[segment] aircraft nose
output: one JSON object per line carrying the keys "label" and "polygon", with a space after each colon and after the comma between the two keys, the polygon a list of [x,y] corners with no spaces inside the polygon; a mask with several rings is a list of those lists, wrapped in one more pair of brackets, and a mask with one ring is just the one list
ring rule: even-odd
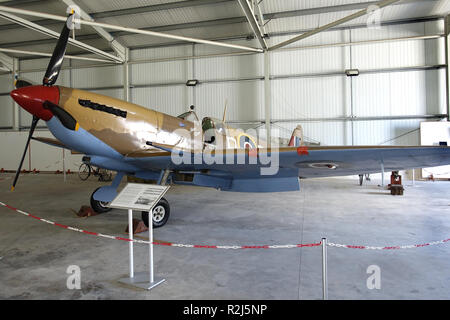
{"label": "aircraft nose", "polygon": [[34,86],[29,86],[20,88],[13,90],[10,94],[11,96],[19,105],[30,113],[45,121],[47,121],[51,119],[53,115],[50,110],[44,109],[42,102],[49,101],[55,104],[59,104],[59,91],[58,87],[54,86],[45,86],[38,85]]}

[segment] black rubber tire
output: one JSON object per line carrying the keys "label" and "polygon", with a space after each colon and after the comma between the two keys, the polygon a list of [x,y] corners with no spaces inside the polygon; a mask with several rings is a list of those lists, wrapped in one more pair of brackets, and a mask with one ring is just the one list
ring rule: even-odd
{"label": "black rubber tire", "polygon": [[108,207],[103,206],[101,201],[98,201],[93,198],[94,193],[99,189],[101,188],[99,187],[91,194],[90,203],[93,210],[98,213],[104,213],[109,211],[113,209]]}
{"label": "black rubber tire", "polygon": [[[170,207],[168,201],[164,198],[162,198],[158,203],[153,209],[153,210],[157,210],[158,206],[162,206],[164,210],[164,215],[161,221],[156,221],[152,219],[153,224],[153,228],[159,228],[165,225],[167,222],[169,218],[170,214]],[[149,225],[149,212],[147,211],[142,211],[142,219],[144,223],[148,228]]]}

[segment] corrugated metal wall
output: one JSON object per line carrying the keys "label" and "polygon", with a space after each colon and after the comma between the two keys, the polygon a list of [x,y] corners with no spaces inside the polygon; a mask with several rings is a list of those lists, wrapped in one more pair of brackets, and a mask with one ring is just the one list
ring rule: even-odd
{"label": "corrugated metal wall", "polygon": [[[417,130],[422,119],[401,120],[343,121],[335,118],[356,117],[390,117],[398,115],[445,114],[445,73],[443,67],[426,70],[398,70],[396,69],[440,65],[445,64],[443,38],[424,40],[409,40],[344,46],[340,45],[316,47],[320,45],[392,38],[443,34],[443,21],[434,21],[388,26],[375,30],[365,28],[329,31],[292,45],[290,49],[271,52],[272,119],[276,121],[273,126],[275,132],[285,138],[289,137],[292,130],[299,123],[303,125],[306,137],[313,142],[319,142],[324,145],[409,144],[420,144]],[[264,120],[263,54],[229,56],[227,49],[201,45],[179,46],[131,50],[130,79],[131,84],[130,95],[132,102],[173,115],[186,111],[193,103],[199,116],[222,117],[224,106],[228,105],[227,119],[234,121]],[[62,71],[57,84],[92,90],[102,94],[123,98],[123,65],[106,67],[78,68]],[[12,109],[9,95],[0,95],[1,112],[0,127],[12,126]],[[20,61],[20,70],[28,70],[46,67],[48,59]],[[395,68],[395,71],[362,73],[357,77],[349,78],[342,74],[344,69],[356,68],[362,71]],[[0,93],[8,92],[11,88],[10,75],[0,75]],[[44,71],[32,71],[20,75],[40,84]],[[20,126],[28,126],[32,118],[26,112],[20,111]],[[194,88],[184,86],[187,79],[197,79],[202,83]],[[272,37],[268,42],[275,44],[292,36]],[[257,41],[235,41],[240,44],[257,46]],[[293,49],[295,46],[316,46],[312,48]],[[277,121],[282,119],[286,120],[299,119],[303,121]],[[320,121],[305,121],[312,118]]]}
{"label": "corrugated metal wall", "polygon": [[[426,40],[413,40],[365,44],[359,45],[308,49],[276,52],[272,54],[272,61],[271,75],[292,75],[292,78],[273,80],[272,93],[273,119],[353,117],[393,117],[391,116],[445,114],[445,72],[444,68],[428,70],[398,70],[402,68],[440,65],[445,63],[443,42],[443,38]],[[344,122],[300,122],[304,127],[306,136],[325,145],[353,144],[357,145],[376,144],[419,144],[419,132],[414,130],[419,128],[419,123],[424,120],[384,120]],[[305,41],[302,46],[316,46],[324,43],[355,42],[370,40],[417,36],[442,33],[442,22],[427,22],[396,26],[384,27],[378,30],[357,29],[328,32]],[[354,68],[364,70],[397,69],[393,71],[362,73],[357,77],[350,78],[343,75],[326,76],[327,74]],[[276,125],[283,127],[286,134],[295,127],[296,123],[280,123]],[[310,77],[301,77],[309,74],[317,74]],[[278,43],[282,39],[277,39],[273,43]]]}
{"label": "corrugated metal wall", "polygon": [[[11,127],[13,119],[13,106],[11,98],[8,94],[3,94],[5,95],[0,95],[0,128],[7,127]],[[13,82],[11,74],[2,74],[0,77],[0,92],[7,93],[13,89]]]}

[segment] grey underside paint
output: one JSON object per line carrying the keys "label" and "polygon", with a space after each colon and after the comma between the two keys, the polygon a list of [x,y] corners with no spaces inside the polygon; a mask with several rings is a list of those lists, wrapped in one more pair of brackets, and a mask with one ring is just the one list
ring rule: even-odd
{"label": "grey underside paint", "polygon": [[[432,167],[450,164],[450,147],[400,147],[398,148],[347,149],[317,150],[309,150],[309,155],[299,155],[295,152],[285,152],[269,155],[268,159],[272,159],[271,163],[274,168],[279,164],[280,170],[272,178],[294,176],[305,178],[335,176],[342,176],[366,173],[380,172],[382,162],[386,171],[403,170],[417,168]],[[161,157],[126,159],[129,163],[144,169],[156,169],[169,168],[173,170],[212,170],[214,176],[222,175],[229,176],[235,179],[244,178],[261,178],[261,168],[267,168],[271,165],[262,165],[259,159],[255,165],[248,162],[257,160],[245,157],[245,164],[225,164],[204,164],[188,164],[174,165],[170,156]],[[321,168],[312,168],[316,164],[335,164],[337,169]],[[275,155],[280,155],[277,161]]]}

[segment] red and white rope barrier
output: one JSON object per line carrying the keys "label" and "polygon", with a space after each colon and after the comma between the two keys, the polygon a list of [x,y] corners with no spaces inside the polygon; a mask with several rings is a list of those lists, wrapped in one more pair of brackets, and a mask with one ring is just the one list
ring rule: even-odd
{"label": "red and white rope barrier", "polygon": [[[321,243],[302,244],[288,245],[274,245],[252,246],[222,245],[224,246],[216,245],[202,245],[186,244],[182,244],[163,242],[153,242],[154,245],[188,248],[197,248],[220,249],[286,249],[306,247],[311,247],[320,246]],[[121,237],[103,234],[102,233],[92,232],[76,228],[61,224],[38,217],[11,206],[4,203],[0,202],[0,205],[16,212],[37,220],[43,222],[65,229],[95,236],[105,238],[130,242],[131,241],[136,243],[149,244],[149,241],[125,238]]]}
{"label": "red and white rope barrier", "polygon": [[391,250],[408,249],[424,247],[442,244],[449,242],[450,242],[450,238],[448,239],[442,240],[421,244],[409,245],[387,246],[383,247],[379,246],[369,246],[349,245],[330,243],[328,243],[328,246],[341,248],[354,249],[380,250]]}
{"label": "red and white rope barrier", "polygon": [[[252,246],[244,245],[246,246],[230,245],[205,245],[183,244],[164,242],[153,242],[154,245],[187,248],[225,249],[288,249],[308,247],[316,247],[322,245],[322,242],[317,243],[301,244],[273,245]],[[38,217],[6,204],[0,201],[0,205],[16,212],[45,223],[69,230],[104,238],[123,241],[139,243],[145,244],[149,244],[149,241],[119,237],[85,230],[61,224]],[[450,242],[450,238],[448,239],[421,244],[397,246],[389,246],[381,247],[338,244],[327,242],[327,246],[334,247],[352,249],[383,250],[390,250],[407,249],[424,247],[442,244]]]}

